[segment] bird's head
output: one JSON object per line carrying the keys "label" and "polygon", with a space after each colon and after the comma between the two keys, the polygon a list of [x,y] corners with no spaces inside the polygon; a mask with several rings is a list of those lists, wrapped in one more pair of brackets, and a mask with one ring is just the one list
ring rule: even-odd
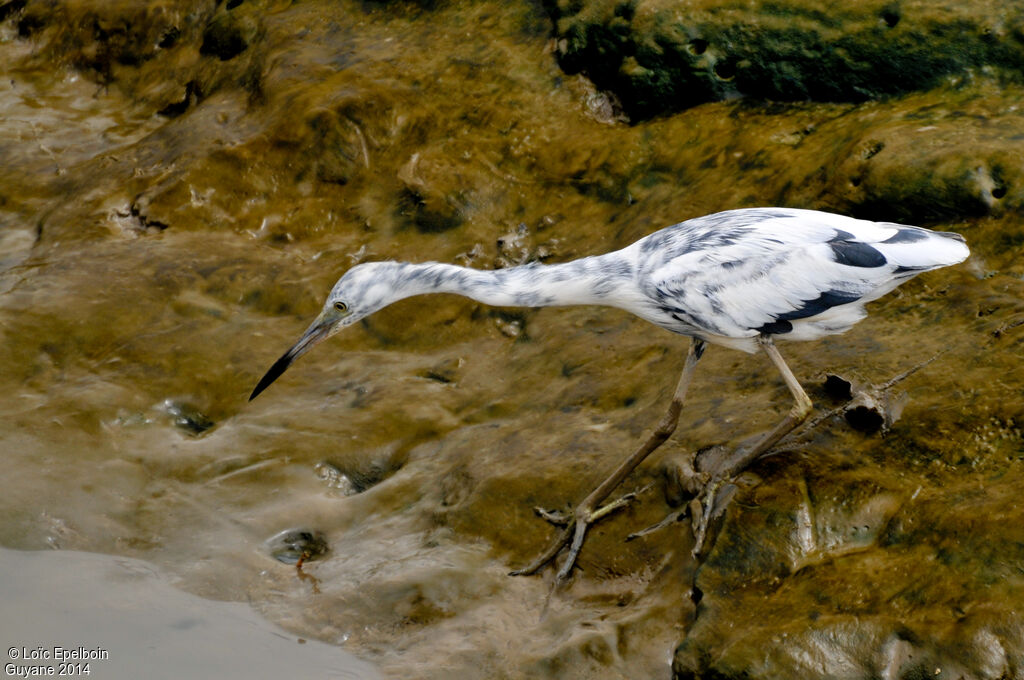
{"label": "bird's head", "polygon": [[322,311],[294,345],[276,361],[258,383],[250,396],[250,401],[256,397],[281,375],[299,357],[343,328],[350,325],[401,298],[401,272],[403,265],[392,262],[373,262],[354,266],[343,275],[333,287],[324,304]]}

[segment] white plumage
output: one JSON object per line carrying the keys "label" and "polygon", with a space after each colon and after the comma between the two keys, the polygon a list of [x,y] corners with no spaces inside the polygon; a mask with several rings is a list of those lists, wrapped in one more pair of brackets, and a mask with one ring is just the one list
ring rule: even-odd
{"label": "white plumage", "polygon": [[807,340],[845,331],[866,315],[862,305],[883,295],[918,273],[960,262],[969,254],[961,236],[891,223],[878,223],[810,210],[770,208],[734,210],[684,222],[654,233],[619,252],[636,264],[638,284],[655,306],[643,305],[638,315],[670,330],[749,352],[756,351],[755,338],[763,333],[788,339]]}
{"label": "white plumage", "polygon": [[[773,338],[808,340],[846,331],[866,315],[864,306],[917,274],[963,261],[970,254],[962,236],[892,223],[878,223],[817,211],[780,208],[758,208],[727,211],[682,222],[645,237],[619,251],[556,265],[532,264],[488,272],[438,263],[415,264],[388,262],[365,263],[352,268],[334,285],[321,313],[298,342],[275,363],[257,385],[250,398],[254,398],[286,370],[296,358],[333,333],[398,300],[425,293],[457,293],[491,305],[531,307],[588,304],[619,307],[668,330],[694,338],[669,414],[645,443],[578,506],[565,531],[537,561],[519,573],[531,573],[552,559],[571,538],[573,544],[557,578],[567,578],[589,525],[605,512],[597,506],[631,470],[672,433],[693,370],[707,342],[750,352],[761,348],[777,367],[796,400],[794,408],[779,425],[751,446],[736,452],[722,469],[711,471],[702,503],[710,510],[718,484],[743,468],[806,418],[811,409],[810,401],[771,342]],[[702,523],[695,552],[703,539]]]}

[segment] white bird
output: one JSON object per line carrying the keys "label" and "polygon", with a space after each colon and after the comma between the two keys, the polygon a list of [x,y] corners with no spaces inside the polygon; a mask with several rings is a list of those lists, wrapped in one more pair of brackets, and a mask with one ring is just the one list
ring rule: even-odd
{"label": "white bird", "polygon": [[566,517],[566,527],[536,561],[513,574],[533,574],[571,542],[569,553],[556,578],[556,584],[568,579],[589,526],[618,504],[599,505],[637,465],[670,436],[676,426],[688,385],[707,342],[752,353],[762,349],[780,372],[796,403],[783,420],[751,445],[738,450],[705,480],[703,522],[696,538],[698,551],[717,486],[743,469],[802,422],[811,411],[812,403],[775,347],[773,338],[811,340],[845,331],[866,316],[865,303],[877,299],[919,273],[962,262],[970,253],[961,235],[892,223],[867,221],[819,211],[782,208],[752,208],[727,211],[693,219],[657,231],[620,250],[551,266],[534,263],[489,272],[439,263],[372,262],[354,266],[339,279],[328,296],[321,313],[300,338],[267,372],[252,391],[251,401],[286,370],[295,359],[339,330],[401,299],[427,293],[456,293],[495,306],[603,305],[621,308],[665,329],[693,338],[669,411],[644,443]]}

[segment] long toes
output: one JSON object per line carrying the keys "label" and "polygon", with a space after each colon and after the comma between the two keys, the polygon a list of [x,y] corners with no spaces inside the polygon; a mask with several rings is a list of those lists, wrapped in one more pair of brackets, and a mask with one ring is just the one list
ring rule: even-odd
{"label": "long toes", "polygon": [[568,525],[558,533],[558,534],[542,553],[532,562],[528,565],[520,569],[510,572],[509,575],[516,576],[520,576],[531,575],[537,572],[555,558],[561,551],[564,546],[569,543],[574,534],[574,522],[570,521]]}
{"label": "long toes", "polygon": [[715,497],[713,502],[707,510],[707,522],[710,523],[723,515],[726,509],[738,491],[738,487],[735,483],[727,481],[721,484]]}
{"label": "long toes", "polygon": [[547,510],[538,506],[534,508],[534,512],[540,517],[553,524],[560,526],[565,526],[569,524],[573,517],[574,514],[555,510]]}
{"label": "long toes", "polygon": [[556,586],[564,584],[571,574],[583,544],[589,526],[613,512],[625,506],[652,486],[648,485],[637,491],[629,493],[596,509],[585,502],[570,512],[564,512],[535,507],[535,513],[550,523],[563,527],[556,537],[536,560],[524,568],[512,571],[509,575],[527,575],[534,574],[551,561],[568,545],[567,557],[556,574],[555,580]]}
{"label": "long toes", "polygon": [[575,528],[573,539],[565,560],[555,577],[555,587],[557,588],[567,582],[577,561],[590,521],[581,521],[578,519]]}
{"label": "long toes", "polygon": [[683,508],[685,509],[672,511],[657,523],[648,527],[629,534],[624,540],[628,542],[656,532],[673,524],[683,519],[689,512],[689,508]]}
{"label": "long toes", "polygon": [[694,545],[691,554],[696,558],[703,554],[705,545],[713,546],[715,535],[728,506],[739,491],[739,487],[730,479],[715,479],[710,482],[701,494],[690,502],[689,509],[692,520],[692,529],[694,537]]}

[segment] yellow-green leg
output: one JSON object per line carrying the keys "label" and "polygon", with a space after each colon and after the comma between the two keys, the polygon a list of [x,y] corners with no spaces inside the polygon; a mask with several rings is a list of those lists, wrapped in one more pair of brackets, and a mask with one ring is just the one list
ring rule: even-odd
{"label": "yellow-green leg", "polygon": [[748,448],[740,448],[727,457],[715,462],[698,497],[698,504],[690,505],[694,510],[691,515],[695,540],[693,551],[694,556],[700,555],[718,492],[723,485],[745,469],[779,440],[806,420],[812,409],[812,402],[776,348],[770,336],[761,336],[758,341],[760,347],[780,372],[795,401],[794,405],[781,422]]}

